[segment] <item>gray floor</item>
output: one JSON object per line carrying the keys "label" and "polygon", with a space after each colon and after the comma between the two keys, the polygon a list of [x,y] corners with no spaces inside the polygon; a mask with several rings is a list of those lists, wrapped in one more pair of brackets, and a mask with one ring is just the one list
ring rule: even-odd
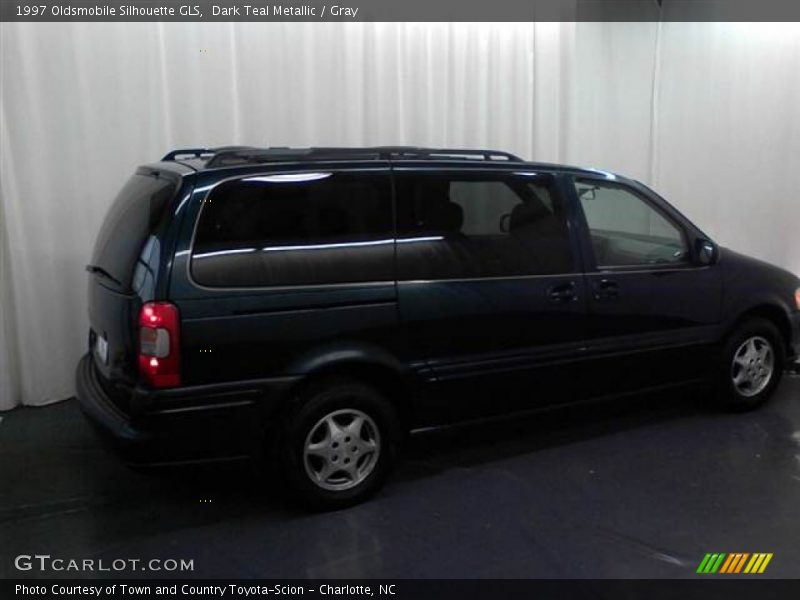
{"label": "gray floor", "polygon": [[3,414],[0,424],[0,577],[25,576],[12,568],[15,555],[40,553],[65,558],[194,558],[194,577],[570,577],[692,577],[705,552],[771,552],[775,554],[765,576],[797,577],[800,555],[800,377],[786,377],[772,403],[754,414],[718,414],[688,393],[632,401],[417,436],[395,478],[377,498],[364,505],[334,514],[304,514],[255,478],[253,466],[245,464],[174,470],[153,474],[132,472],[98,444],[73,401],[36,409],[22,409]]}

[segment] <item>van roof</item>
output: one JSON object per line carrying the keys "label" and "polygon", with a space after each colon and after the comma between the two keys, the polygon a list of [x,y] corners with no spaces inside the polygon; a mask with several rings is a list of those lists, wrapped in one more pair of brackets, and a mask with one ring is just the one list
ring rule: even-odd
{"label": "van roof", "polygon": [[160,161],[178,163],[197,171],[205,171],[222,168],[245,167],[274,163],[287,163],[349,161],[368,162],[374,160],[399,162],[404,161],[443,163],[478,163],[499,165],[517,165],[532,168],[567,171],[589,175],[615,175],[599,170],[552,163],[530,162],[508,152],[491,149],[434,148],[410,146],[336,147],[315,147],[301,148],[279,147],[226,146],[214,148],[184,148],[171,150]]}

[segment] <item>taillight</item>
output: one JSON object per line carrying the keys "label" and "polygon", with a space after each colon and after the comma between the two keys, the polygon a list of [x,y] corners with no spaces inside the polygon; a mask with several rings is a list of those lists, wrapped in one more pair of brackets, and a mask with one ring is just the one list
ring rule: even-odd
{"label": "taillight", "polygon": [[149,302],[142,306],[139,316],[139,370],[144,379],[154,387],[161,388],[179,386],[181,382],[180,373],[180,321],[177,307],[167,302]]}

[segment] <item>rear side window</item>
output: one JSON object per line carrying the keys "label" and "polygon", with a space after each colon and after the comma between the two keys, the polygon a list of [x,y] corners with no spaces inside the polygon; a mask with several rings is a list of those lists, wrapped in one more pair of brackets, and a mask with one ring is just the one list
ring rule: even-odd
{"label": "rear side window", "polygon": [[107,213],[97,238],[92,257],[92,265],[100,267],[126,288],[130,286],[132,275],[144,244],[159,222],[167,205],[176,192],[177,182],[166,178],[137,174],[132,176],[118,194]]}
{"label": "rear side window", "polygon": [[568,273],[573,267],[567,223],[561,206],[549,177],[536,178],[511,174],[427,173],[397,173],[398,233],[398,275],[401,280],[503,277]]}
{"label": "rear side window", "polygon": [[394,244],[390,185],[388,174],[365,172],[271,174],[222,183],[206,198],[197,226],[191,261],[192,278],[199,284],[211,287],[251,287],[345,283],[392,280]]}

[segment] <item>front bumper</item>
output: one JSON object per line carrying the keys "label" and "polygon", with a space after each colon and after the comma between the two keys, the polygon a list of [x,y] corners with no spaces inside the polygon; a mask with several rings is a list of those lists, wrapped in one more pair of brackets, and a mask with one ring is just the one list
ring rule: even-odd
{"label": "front bumper", "polygon": [[800,359],[800,311],[795,311],[790,318],[791,337],[790,346],[790,353],[789,360],[795,360]]}
{"label": "front bumper", "polygon": [[231,383],[194,386],[157,390],[140,387],[122,388],[125,402],[114,402],[102,385],[91,355],[87,354],[80,360],[76,373],[76,394],[83,412],[102,437],[107,442],[129,462],[140,464],[188,462],[254,455],[263,447],[264,434],[280,400],[299,377],[282,377]]}

